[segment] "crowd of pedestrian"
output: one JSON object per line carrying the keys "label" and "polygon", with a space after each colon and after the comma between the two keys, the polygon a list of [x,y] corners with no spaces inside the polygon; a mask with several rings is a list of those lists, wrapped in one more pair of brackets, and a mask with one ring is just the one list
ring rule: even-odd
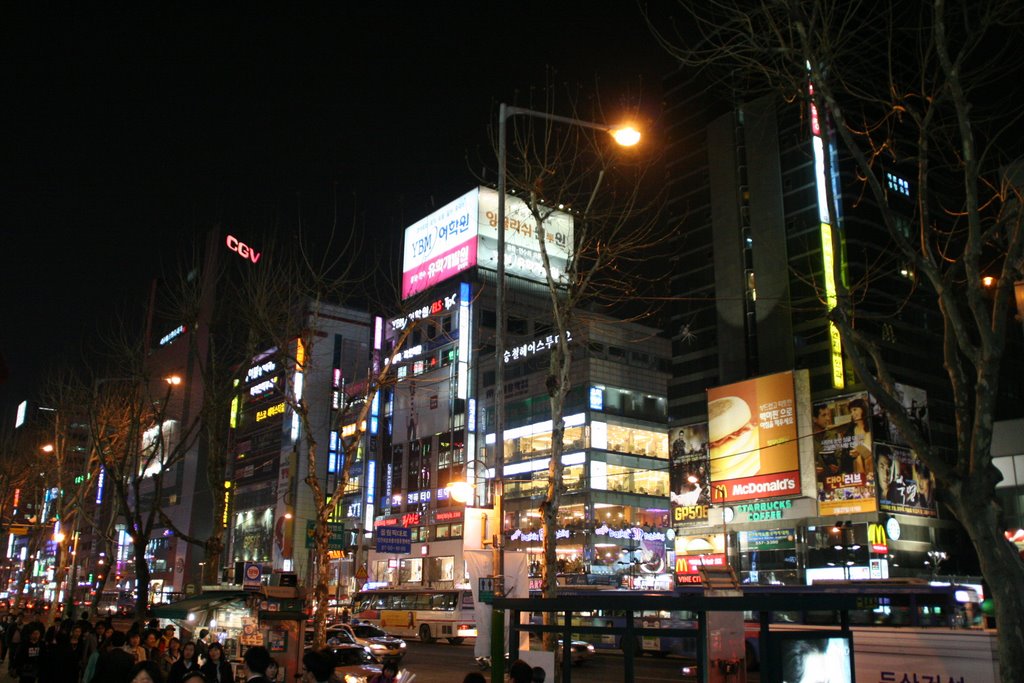
{"label": "crowd of pedestrian", "polygon": [[[87,614],[77,621],[67,620],[47,626],[34,615],[22,613],[4,617],[0,622],[0,677],[5,666],[9,677],[21,683],[232,683],[234,679],[231,665],[225,656],[222,646],[213,639],[207,630],[200,630],[196,639],[179,640],[172,625],[161,627],[155,619],[146,624],[136,623],[127,632],[115,629],[110,620],[90,621]],[[259,671],[251,670],[253,674],[265,675],[275,664],[264,648],[248,648],[255,651],[255,666],[263,668]],[[251,657],[247,651],[245,661],[247,665]],[[263,652],[269,661],[263,663]]]}

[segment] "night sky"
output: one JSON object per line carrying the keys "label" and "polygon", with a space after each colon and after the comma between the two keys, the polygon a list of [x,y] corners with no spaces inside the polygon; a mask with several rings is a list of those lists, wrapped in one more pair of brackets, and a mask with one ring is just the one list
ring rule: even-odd
{"label": "night sky", "polygon": [[142,310],[151,279],[172,268],[198,235],[217,222],[239,235],[269,230],[294,231],[300,206],[307,233],[314,236],[331,224],[333,197],[339,197],[339,224],[397,240],[403,227],[468,190],[483,167],[495,168],[487,131],[501,101],[528,104],[525,93],[548,82],[579,83],[598,92],[609,120],[638,99],[642,122],[656,131],[661,107],[660,80],[673,66],[652,40],[634,2],[569,2],[485,3],[375,3],[372,9],[339,2],[278,16],[211,9],[191,14],[174,3],[135,3],[99,14],[78,5],[48,10],[5,9],[0,24],[3,84],[2,107],[0,290],[3,296],[0,348],[11,376],[0,387],[0,420],[7,417],[53,359],[79,360],[95,330],[107,328],[110,317]]}

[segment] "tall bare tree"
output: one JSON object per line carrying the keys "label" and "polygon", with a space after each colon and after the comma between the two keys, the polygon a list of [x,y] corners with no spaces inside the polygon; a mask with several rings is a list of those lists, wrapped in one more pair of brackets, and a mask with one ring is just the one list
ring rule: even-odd
{"label": "tall bare tree", "polygon": [[67,586],[64,596],[64,616],[73,615],[79,562],[78,540],[89,527],[91,520],[86,510],[85,502],[93,492],[99,469],[98,459],[88,446],[87,413],[82,409],[89,405],[80,389],[81,381],[67,369],[56,369],[43,383],[42,400],[51,419],[49,429],[51,438],[44,447],[43,465],[50,474],[50,483],[58,490],[53,501],[55,517],[59,522],[60,534],[54,537],[57,544],[54,579],[58,586]]}
{"label": "tall bare tree", "polygon": [[[887,351],[894,346],[880,335],[865,289],[846,283],[836,265],[837,297],[827,305],[857,375],[879,402],[935,477],[944,501],[969,535],[994,598],[999,638],[999,664],[1003,682],[1024,680],[1024,562],[1003,534],[1002,509],[995,491],[1001,476],[991,459],[992,433],[1003,373],[1014,281],[1022,279],[1023,242],[1020,163],[1019,110],[1005,105],[1019,95],[1021,30],[1024,6],[1000,0],[972,3],[938,0],[922,3],[777,0],[754,3],[718,0],[705,3],[681,3],[678,33],[665,20],[648,16],[653,30],[684,69],[701,70],[739,100],[754,91],[772,93],[807,112],[813,104],[826,133],[838,141],[842,155],[856,166],[858,187],[847,187],[871,202],[897,253],[921,285],[917,297],[929,297],[942,322],[942,363],[955,413],[954,442],[932,443],[899,402]],[[906,171],[914,184],[915,204],[910,225],[893,203],[885,174],[894,168]],[[833,244],[843,244],[832,187],[828,198]],[[826,177],[831,177],[831,157],[825,153]]]}
{"label": "tall bare tree", "polygon": [[[263,348],[275,347],[287,366],[307,377],[326,371],[318,357],[322,321],[337,313],[337,307],[352,301],[363,303],[367,300],[366,280],[358,265],[360,244],[353,230],[347,236],[319,251],[324,256],[318,259],[311,256],[314,251],[299,244],[289,251],[267,247],[261,269],[251,269],[243,282],[244,318],[253,335],[263,343]],[[298,419],[299,430],[293,447],[297,458],[304,460],[306,473],[304,481],[312,496],[313,532],[312,600],[314,608],[314,647],[322,647],[326,642],[326,628],[329,609],[331,574],[330,541],[332,524],[347,516],[342,503],[349,486],[351,469],[361,451],[366,448],[368,417],[374,395],[393,379],[389,359],[365,357],[367,372],[360,396],[347,396],[326,431],[318,416],[311,413],[311,404],[294,383],[280,389],[283,400]],[[351,425],[351,432],[340,439],[342,462],[333,489],[328,489],[326,483],[326,453],[321,440],[331,428],[340,432],[344,425]],[[407,331],[395,349],[409,336]]]}
{"label": "tall bare tree", "polygon": [[255,352],[255,339],[242,312],[245,303],[230,270],[219,256],[222,246],[219,242],[220,232],[216,227],[208,236],[204,249],[196,248],[189,261],[180,264],[178,271],[168,278],[165,290],[166,301],[157,313],[186,326],[185,338],[190,383],[201,382],[201,405],[196,407],[199,430],[196,437],[205,465],[203,474],[209,487],[212,525],[207,535],[199,536],[182,529],[165,513],[161,511],[161,521],[179,537],[203,550],[202,584],[218,584],[225,543],[225,525],[219,522],[224,518],[227,502],[224,494],[228,480],[229,429],[227,416],[234,396],[233,383]]}
{"label": "tall bare tree", "polygon": [[[550,96],[539,111],[526,110],[507,123],[513,132],[508,141],[506,234],[532,231],[541,264],[538,274],[546,289],[556,343],[551,348],[546,381],[552,424],[551,455],[548,468],[548,483],[538,507],[542,523],[543,547],[541,582],[543,597],[554,597],[557,592],[556,532],[561,495],[564,491],[562,457],[564,449],[566,399],[572,387],[573,354],[571,337],[579,322],[588,320],[588,312],[609,306],[617,315],[638,318],[649,314],[647,307],[626,306],[645,297],[651,281],[638,264],[651,259],[664,239],[658,228],[658,192],[649,181],[657,160],[651,149],[625,149],[616,145],[609,133],[579,122],[603,118],[601,110],[582,115],[572,100],[565,103],[567,110],[553,114],[559,103]],[[546,633],[545,648],[553,651],[558,636]],[[565,231],[566,217],[572,217],[572,232]],[[569,123],[559,117],[567,116],[578,120]],[[501,400],[499,386],[495,400]]]}
{"label": "tall bare tree", "polygon": [[[45,486],[43,476],[45,469],[39,447],[45,442],[45,437],[36,433],[25,434],[23,430],[16,430],[5,424],[0,430],[0,526],[8,531],[15,520],[14,513],[16,500],[21,511],[26,510],[29,502],[37,513],[41,510]],[[11,592],[14,597],[11,607],[18,607],[21,603],[32,564],[40,547],[52,531],[52,526],[38,516],[33,520],[26,515],[22,518],[29,523],[27,557],[20,569],[12,563],[11,572],[18,572],[18,578]]]}
{"label": "tall bare tree", "polygon": [[175,385],[160,377],[148,377],[142,370],[143,354],[133,353],[141,345],[127,344],[120,358],[124,364],[109,377],[99,378],[92,383],[90,429],[95,458],[104,469],[108,489],[114,496],[132,546],[136,593],[136,615],[147,614],[149,599],[150,569],[146,555],[147,547],[161,520],[160,512],[164,502],[164,473],[179,463],[190,450],[198,430],[198,419],[183,424],[171,418],[170,402],[175,399]]}

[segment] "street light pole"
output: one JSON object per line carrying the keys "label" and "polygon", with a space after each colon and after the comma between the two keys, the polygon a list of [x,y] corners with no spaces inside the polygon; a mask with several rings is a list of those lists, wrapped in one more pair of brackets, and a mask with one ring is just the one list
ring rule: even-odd
{"label": "street light pole", "polygon": [[[504,442],[505,420],[504,389],[504,355],[507,311],[506,302],[505,256],[506,248],[505,229],[507,170],[507,121],[514,116],[526,116],[563,124],[609,132],[621,146],[631,146],[639,143],[640,133],[630,126],[615,128],[603,124],[508,105],[502,102],[499,107],[498,136],[497,228],[495,366],[495,464],[494,507],[498,533],[493,546],[494,596],[505,597],[504,526],[503,496],[504,490]],[[491,639],[492,681],[501,681],[504,677],[504,610],[493,609]]]}

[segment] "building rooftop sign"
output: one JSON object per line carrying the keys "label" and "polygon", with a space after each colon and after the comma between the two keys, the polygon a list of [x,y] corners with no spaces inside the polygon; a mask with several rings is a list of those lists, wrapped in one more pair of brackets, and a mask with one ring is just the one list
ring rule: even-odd
{"label": "building rooftop sign", "polygon": [[[404,232],[402,299],[408,298],[475,266],[497,270],[497,216],[498,194],[492,188],[478,187],[410,226]],[[507,274],[542,282],[546,280],[540,244],[542,238],[556,281],[564,273],[573,243],[573,220],[570,214],[559,210],[543,208],[544,214],[540,226],[526,203],[517,197],[507,195],[505,216],[506,270]]]}

